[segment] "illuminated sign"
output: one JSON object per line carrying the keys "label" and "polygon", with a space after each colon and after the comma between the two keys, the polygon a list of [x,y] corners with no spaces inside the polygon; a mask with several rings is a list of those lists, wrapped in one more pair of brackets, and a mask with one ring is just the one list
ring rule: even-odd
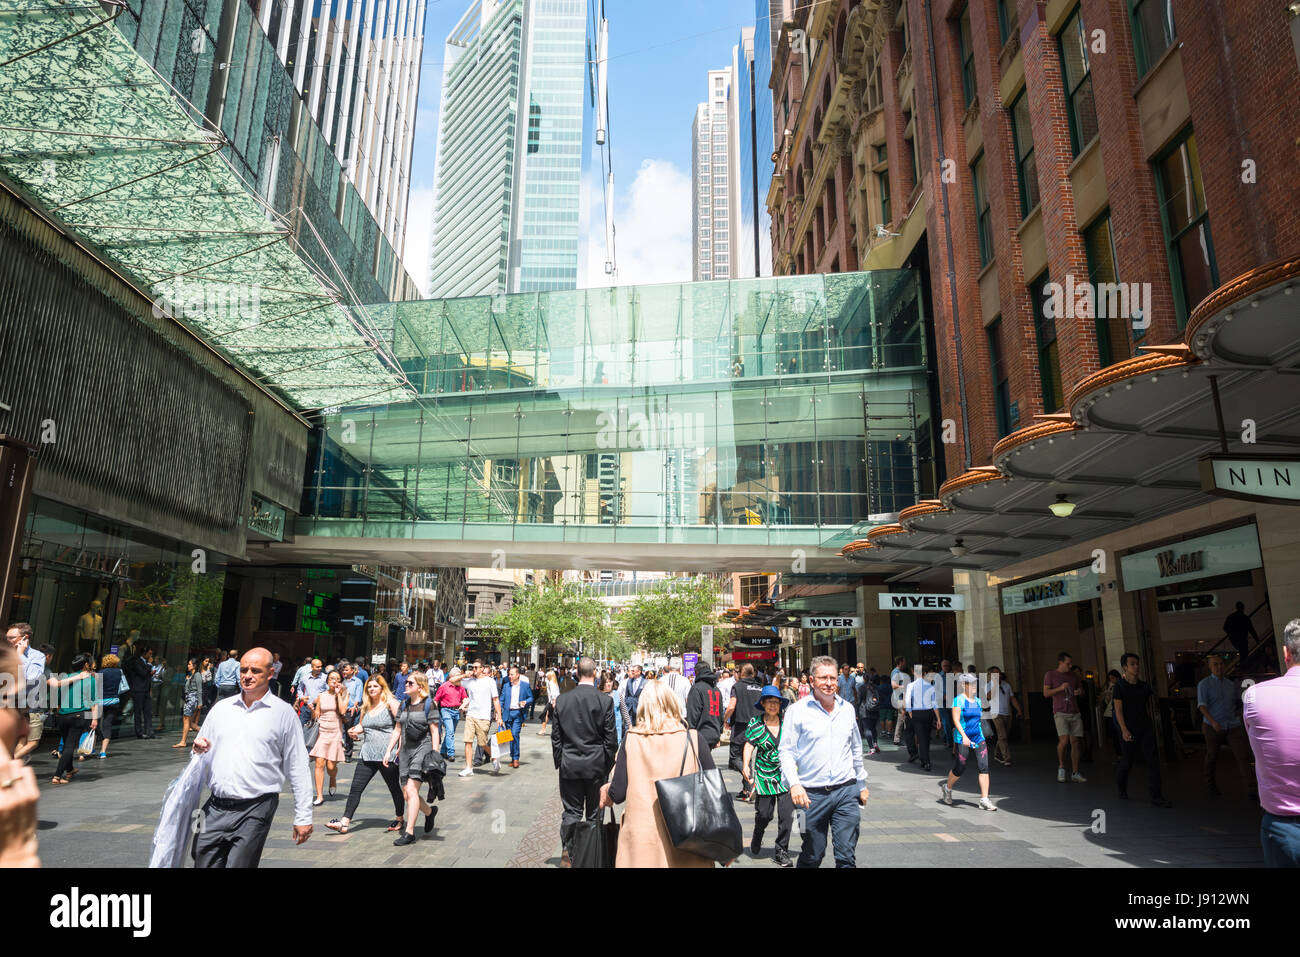
{"label": "illuminated sign", "polygon": [[953,611],[965,610],[964,596],[951,594],[918,594],[896,593],[880,593],[878,597],[880,610],[911,611],[942,610]]}
{"label": "illuminated sign", "polygon": [[1300,504],[1300,456],[1241,457],[1212,456],[1199,462],[1202,490],[1214,495],[1277,504]]}

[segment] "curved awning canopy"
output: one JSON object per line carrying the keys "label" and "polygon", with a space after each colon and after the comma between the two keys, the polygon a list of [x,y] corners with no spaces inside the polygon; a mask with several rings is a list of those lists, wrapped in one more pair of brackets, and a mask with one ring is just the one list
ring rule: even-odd
{"label": "curved awning canopy", "polygon": [[[1206,502],[1201,479],[1201,460],[1230,450],[1256,457],[1297,455],[1300,442],[1300,258],[1267,264],[1221,287],[1198,307],[1188,323],[1184,344],[1144,348],[1144,353],[1105,368],[1079,383],[1068,398],[1068,413],[1036,416],[1033,423],[1003,438],[994,448],[991,464],[963,473],[941,486],[937,499],[903,509],[896,524],[876,527],[841,551],[845,558],[864,567],[878,563],[976,570],[994,570]],[[1068,517],[1058,517],[1050,509],[1062,496],[1076,507]]]}

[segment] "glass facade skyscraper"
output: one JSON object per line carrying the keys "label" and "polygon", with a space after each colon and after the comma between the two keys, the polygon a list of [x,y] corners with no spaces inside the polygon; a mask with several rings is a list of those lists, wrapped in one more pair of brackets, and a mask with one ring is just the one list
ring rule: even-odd
{"label": "glass facade skyscraper", "polygon": [[593,201],[591,170],[596,131],[595,50],[603,0],[475,0],[447,39],[436,169],[438,191],[430,261],[430,294],[436,298],[576,288],[580,280],[588,230],[601,228],[602,205]]}
{"label": "glass facade skyscraper", "polygon": [[766,203],[774,171],[772,155],[776,148],[776,132],[774,128],[773,92],[770,87],[776,40],[783,14],[783,0],[756,0],[756,24],[753,43],[754,55],[752,61],[753,116],[755,172],[753,219],[742,212],[742,222],[752,222],[758,238],[757,276],[770,276],[772,271],[771,218]]}

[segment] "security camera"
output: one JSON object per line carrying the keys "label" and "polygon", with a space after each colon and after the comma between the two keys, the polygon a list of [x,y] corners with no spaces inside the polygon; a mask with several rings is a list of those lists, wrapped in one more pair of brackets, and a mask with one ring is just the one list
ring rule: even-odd
{"label": "security camera", "polygon": [[900,234],[895,232],[889,231],[884,224],[877,224],[875,227],[875,234],[877,238],[897,238]]}

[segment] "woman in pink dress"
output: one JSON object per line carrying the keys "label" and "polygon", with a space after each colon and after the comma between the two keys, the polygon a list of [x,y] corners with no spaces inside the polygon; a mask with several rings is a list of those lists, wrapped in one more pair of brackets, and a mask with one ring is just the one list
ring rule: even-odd
{"label": "woman in pink dress", "polygon": [[316,743],[309,753],[315,760],[315,778],[316,798],[312,806],[319,806],[324,803],[323,788],[325,771],[329,773],[329,791],[331,798],[336,792],[338,763],[345,758],[342,736],[343,728],[343,716],[348,706],[348,693],[342,682],[340,673],[336,670],[329,673],[327,687],[317,698],[313,708],[313,715],[318,724],[319,730]]}

